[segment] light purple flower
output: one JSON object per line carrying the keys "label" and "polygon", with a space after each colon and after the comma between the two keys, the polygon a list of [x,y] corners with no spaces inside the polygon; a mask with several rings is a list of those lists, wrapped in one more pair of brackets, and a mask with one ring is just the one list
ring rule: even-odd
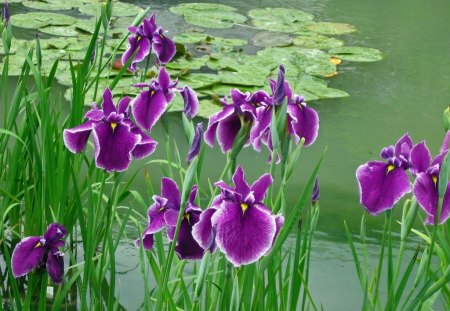
{"label": "light purple flower", "polygon": [[64,272],[64,254],[59,249],[60,247],[64,247],[66,243],[62,240],[66,235],[66,230],[61,224],[53,223],[48,226],[47,230],[43,236],[33,236],[24,238],[16,245],[11,258],[12,271],[15,278],[21,277],[27,274],[34,269],[46,266],[49,275],[53,282],[61,285]]}
{"label": "light purple flower", "polygon": [[255,107],[249,102],[249,93],[243,93],[236,89],[232,89],[230,93],[232,102],[229,104],[226,97],[221,101],[224,106],[222,110],[214,114],[210,117],[207,129],[205,132],[204,136],[206,143],[212,147],[214,146],[214,142],[216,135],[219,144],[223,153],[225,153],[231,150],[238,133],[245,124],[250,124],[254,121],[255,115]]}
{"label": "light purple flower", "polygon": [[166,36],[164,30],[156,25],[156,17],[154,13],[150,18],[145,18],[139,27],[132,26],[128,27],[129,32],[133,34],[128,37],[129,42],[127,49],[122,56],[122,64],[124,65],[137,50],[137,52],[130,66],[130,70],[134,71],[137,69],[136,64],[142,61],[150,54],[152,47],[159,61],[159,63],[164,64],[170,61],[176,53],[176,48],[174,42]]}
{"label": "light purple flower", "polygon": [[408,175],[405,170],[409,165],[409,150],[411,150],[412,142],[409,135],[405,134],[394,146],[382,149],[381,156],[387,162],[376,161],[372,161],[358,167],[356,174],[360,190],[360,202],[369,213],[376,215],[388,209],[391,209],[405,194],[411,192],[411,188]]}
{"label": "light purple flower", "polygon": [[202,123],[198,123],[195,129],[195,132],[193,140],[190,148],[186,157],[186,162],[190,163],[194,158],[194,157],[198,156],[198,155],[200,151],[202,138],[203,132],[203,125]]}
{"label": "light purple flower", "polygon": [[127,169],[131,161],[132,157],[138,159],[145,157],[154,152],[157,144],[158,143],[148,136],[131,121],[129,113],[129,109],[130,97],[123,97],[118,104],[118,108],[114,105],[111,91],[107,87],[103,94],[102,110],[94,104],[92,109],[86,113],[85,117],[88,121],[74,128],[64,130],[64,141],[67,148],[74,153],[78,153],[84,150],[89,136],[92,132],[94,144],[96,166],[104,169],[108,171],[123,171]]}
{"label": "light purple flower", "polygon": [[270,174],[263,175],[250,186],[246,182],[243,169],[239,166],[233,176],[234,188],[221,181],[214,184],[221,189],[222,193],[214,199],[213,205],[203,212],[198,223],[193,227],[193,236],[204,249],[214,250],[216,244],[234,266],[239,266],[252,263],[268,253],[272,246],[276,235],[285,220],[281,215],[275,216],[263,203],[266,191],[273,181]]}
{"label": "light purple flower", "polygon": [[[179,190],[177,184],[172,179],[164,177],[161,181],[161,196],[153,195],[154,204],[148,209],[148,217],[149,223],[142,235],[143,247],[146,250],[152,250],[154,241],[153,234],[167,228],[168,239],[173,240],[173,238],[181,206],[181,199]],[[199,259],[203,257],[204,249],[192,238],[192,228],[199,220],[202,210],[194,203],[197,193],[197,187],[193,186],[188,202],[185,207],[184,214],[180,227],[175,251],[180,259]],[[137,248],[140,244],[140,238],[135,241]]]}
{"label": "light purple flower", "polygon": [[134,117],[138,125],[150,132],[152,128],[162,115],[168,106],[168,103],[172,101],[175,95],[177,80],[171,80],[169,75],[165,68],[161,67],[158,76],[158,80],[152,79],[150,83],[138,83],[133,86],[147,89],[142,91],[132,100],[131,104]]}
{"label": "light purple flower", "polygon": [[199,107],[199,104],[197,96],[194,90],[193,90],[188,86],[186,86],[182,89],[181,89],[180,93],[183,98],[184,102],[184,112],[189,119],[192,119],[197,115]]}

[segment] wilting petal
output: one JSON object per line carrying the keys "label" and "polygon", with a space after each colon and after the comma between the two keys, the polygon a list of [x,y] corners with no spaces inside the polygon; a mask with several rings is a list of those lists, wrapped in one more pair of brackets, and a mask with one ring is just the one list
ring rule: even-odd
{"label": "wilting petal", "polygon": [[276,230],[276,225],[275,218],[267,212],[257,207],[258,205],[250,206],[244,213],[239,203],[229,202],[224,202],[223,208],[214,213],[212,220],[213,225],[216,224],[216,240],[217,244],[227,258],[234,266],[238,266],[255,262],[267,252],[271,247]]}
{"label": "wilting petal", "polygon": [[198,123],[195,129],[195,132],[193,140],[190,148],[186,157],[186,162],[190,163],[195,157],[199,155],[200,151],[202,138],[203,132],[203,125],[202,123]]}
{"label": "wilting petal", "polygon": [[63,133],[64,142],[66,147],[73,153],[78,153],[82,151],[85,147],[93,126],[94,122],[89,121],[70,129],[65,129]]}
{"label": "wilting petal", "polygon": [[154,125],[159,119],[164,112],[168,104],[165,97],[163,92],[159,91],[148,90],[142,92],[131,102],[132,106],[133,115],[138,125],[144,128],[145,130],[150,131]]}
{"label": "wilting petal", "polygon": [[27,274],[32,270],[38,267],[43,260],[46,249],[41,242],[42,237],[28,237],[21,240],[16,246],[12,254],[11,260],[12,270],[14,277],[19,277],[23,276]]}
{"label": "wilting petal", "polygon": [[179,190],[177,185],[175,181],[169,178],[165,177],[161,179],[161,192],[162,196],[168,200],[167,204],[167,208],[172,209],[178,210],[180,209],[181,199]]}
{"label": "wilting petal", "polygon": [[181,96],[183,97],[184,103],[184,113],[191,119],[195,117],[197,115],[199,107],[199,104],[197,96],[194,90],[192,90],[189,86],[185,86],[180,92]]}
{"label": "wilting petal", "polygon": [[223,153],[225,153],[232,149],[234,142],[239,131],[241,127],[241,122],[238,115],[231,115],[231,116],[219,122],[217,128],[217,139],[221,149]]}
{"label": "wilting petal", "polygon": [[209,119],[208,125],[207,129],[204,134],[205,142],[212,147],[214,146],[214,142],[216,134],[218,123],[232,115],[235,111],[234,107],[230,105],[226,106],[224,106],[222,111],[220,111],[212,115]]}
{"label": "wilting petal", "polygon": [[48,273],[53,282],[57,284],[61,284],[64,272],[64,254],[60,252],[55,253],[49,252],[48,254],[47,261],[46,265]]}
{"label": "wilting petal", "polygon": [[133,124],[133,125],[130,126],[130,131],[134,134],[142,136],[139,142],[133,150],[132,155],[134,159],[140,159],[144,158],[153,153],[156,149],[158,143],[145,133],[138,127]]}
{"label": "wilting petal", "polygon": [[113,100],[113,96],[109,87],[106,87],[103,93],[102,99],[103,97],[102,108],[103,112],[105,116],[109,116],[110,114],[114,112],[117,113],[117,109],[114,104]]}
{"label": "wilting petal", "polygon": [[255,200],[255,202],[262,202],[264,199],[267,190],[271,184],[272,184],[273,180],[272,176],[270,174],[266,174],[262,176],[252,184],[251,189],[253,193]]}
{"label": "wilting petal", "polygon": [[431,156],[425,142],[422,142],[414,146],[410,153],[410,163],[411,167],[408,169],[410,170],[412,174],[417,174],[425,172],[430,166],[431,162]]}
{"label": "wilting petal", "polygon": [[360,189],[360,202],[371,214],[375,215],[385,210],[390,209],[407,193],[411,191],[409,179],[407,174],[402,168],[394,167],[387,163],[375,161],[362,165],[357,169],[356,176],[358,180]]}
{"label": "wilting petal", "polygon": [[200,246],[204,249],[209,249],[212,253],[215,249],[215,228],[213,228],[212,221],[211,219],[217,209],[213,208],[209,208],[201,213],[199,221],[194,225],[192,230],[192,234],[194,238]]}
{"label": "wilting petal", "polygon": [[179,232],[177,240],[177,244],[175,248],[175,251],[180,259],[202,259],[204,252],[204,250],[197,242],[193,237],[192,232],[192,226],[196,224],[199,220],[199,213],[191,212],[189,215],[189,219],[185,217],[181,223]]}
{"label": "wilting petal", "polygon": [[159,29],[157,33],[153,36],[153,48],[158,59],[161,64],[165,64],[167,63],[172,59],[176,52],[176,47],[173,41],[164,35],[162,29]]}
{"label": "wilting petal", "polygon": [[95,148],[95,152],[96,166],[104,169],[108,171],[123,171],[127,169],[131,161],[131,153],[136,146],[140,141],[140,136],[135,134],[131,133],[129,127],[123,123],[117,124],[114,129],[109,122],[101,122],[93,125],[93,137]]}
{"label": "wilting petal", "polygon": [[288,129],[290,134],[295,136],[295,140],[298,145],[301,138],[305,139],[304,145],[307,146],[311,145],[316,139],[318,134],[319,124],[319,118],[317,112],[313,109],[303,104],[291,104],[287,106],[288,120]]}

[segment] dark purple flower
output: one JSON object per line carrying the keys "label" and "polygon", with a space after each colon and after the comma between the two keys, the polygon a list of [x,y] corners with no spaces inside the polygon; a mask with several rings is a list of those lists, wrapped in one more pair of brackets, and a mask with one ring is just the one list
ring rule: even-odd
{"label": "dark purple flower", "polygon": [[200,151],[201,143],[203,132],[203,125],[202,123],[198,123],[195,129],[195,134],[192,142],[191,147],[186,157],[186,161],[189,163],[198,155]]}
{"label": "dark purple flower", "polygon": [[5,0],[4,2],[3,13],[3,18],[7,25],[10,21],[10,16],[9,5],[8,1]]}
{"label": "dark purple flower", "polygon": [[114,105],[111,91],[107,87],[103,94],[102,110],[94,104],[92,109],[85,114],[88,121],[74,128],[64,130],[64,141],[67,148],[74,153],[80,153],[85,147],[90,134],[92,131],[94,143],[96,166],[102,168],[108,171],[123,171],[127,169],[131,161],[132,157],[138,159],[145,157],[154,152],[157,144],[158,143],[148,136],[131,121],[129,114],[129,109],[130,97],[123,97],[118,104],[118,108]]}
{"label": "dark purple flower", "polygon": [[270,84],[272,88],[272,94],[273,101],[275,105],[281,105],[283,102],[286,96],[285,89],[285,69],[283,65],[279,65],[279,73],[278,78],[276,82],[272,80],[271,79]]}
{"label": "dark purple flower", "polygon": [[255,107],[249,102],[249,93],[243,93],[236,89],[232,89],[230,93],[232,101],[230,105],[225,97],[221,102],[224,105],[222,110],[214,114],[210,117],[207,129],[204,136],[206,143],[212,147],[214,146],[215,137],[217,134],[217,139],[223,153],[225,153],[231,150],[238,133],[245,124],[250,124],[254,121],[255,115]]}
{"label": "dark purple flower", "polygon": [[320,197],[319,180],[318,176],[316,176],[314,187],[311,200],[313,204],[317,203],[318,202]]}
{"label": "dark purple flower", "polygon": [[129,32],[133,34],[128,37],[129,42],[127,49],[122,56],[122,64],[125,64],[136,51],[137,52],[130,66],[130,70],[135,71],[136,69],[136,64],[145,59],[150,54],[152,47],[160,63],[164,64],[170,61],[176,53],[176,48],[174,42],[164,35],[164,30],[156,25],[155,14],[153,14],[150,18],[146,18],[138,27],[132,26],[128,28]]}
{"label": "dark purple flower", "polygon": [[287,119],[288,129],[289,133],[295,137],[295,142],[298,144],[301,138],[305,138],[304,146],[308,146],[315,142],[318,135],[319,125],[319,118],[317,112],[313,109],[307,106],[302,96],[295,95],[288,99],[287,114]]}
{"label": "dark purple flower", "polygon": [[214,199],[213,205],[203,212],[198,223],[193,227],[193,236],[204,249],[214,249],[216,244],[234,266],[239,266],[252,263],[256,261],[268,252],[271,248],[275,237],[284,220],[282,216],[275,216],[263,203],[266,191],[273,181],[270,174],[263,175],[250,186],[246,182],[243,169],[239,166],[233,176],[234,188],[221,181],[214,184],[221,189],[222,193]]}
{"label": "dark purple flower", "polygon": [[62,240],[66,235],[66,230],[61,224],[53,223],[48,226],[47,230],[43,236],[33,236],[24,238],[16,245],[11,258],[12,271],[15,278],[21,277],[27,274],[34,269],[46,266],[49,275],[53,282],[61,285],[64,272],[64,254],[59,249],[60,247],[64,247],[66,243]]}
{"label": "dark purple flower", "polygon": [[[167,228],[168,239],[172,240],[174,235],[181,203],[180,193],[177,184],[172,179],[164,177],[161,181],[161,196],[153,196],[154,204],[148,209],[148,217],[149,223],[142,235],[143,246],[145,250],[149,250],[153,248],[153,234]],[[204,253],[204,249],[192,238],[192,228],[199,220],[201,213],[201,209],[194,203],[197,193],[197,187],[193,186],[188,202],[185,207],[183,219],[181,223],[175,251],[180,259],[201,259]],[[137,239],[134,244],[139,247],[140,239]]]}
{"label": "dark purple flower", "polygon": [[199,104],[197,96],[194,90],[192,90],[189,86],[185,86],[180,92],[181,96],[183,97],[184,103],[184,112],[189,119],[192,119],[197,115],[199,107]]}
{"label": "dark purple flower", "polygon": [[147,90],[141,91],[139,95],[134,98],[131,103],[133,115],[138,125],[150,132],[152,128],[162,115],[168,106],[168,103],[172,101],[174,97],[174,91],[176,90],[177,80],[171,80],[169,75],[165,68],[161,67],[158,76],[158,80],[152,79],[151,84],[143,83],[134,84],[137,87],[148,88]]}
{"label": "dark purple flower", "polygon": [[409,165],[409,155],[407,149],[413,144],[407,133],[398,141],[395,147],[391,146],[382,150],[381,156],[387,162],[375,161],[369,162],[359,167],[356,172],[356,176],[359,184],[360,192],[360,202],[371,214],[376,215],[383,211],[390,209],[407,193],[411,192],[411,188],[408,175],[405,170]]}

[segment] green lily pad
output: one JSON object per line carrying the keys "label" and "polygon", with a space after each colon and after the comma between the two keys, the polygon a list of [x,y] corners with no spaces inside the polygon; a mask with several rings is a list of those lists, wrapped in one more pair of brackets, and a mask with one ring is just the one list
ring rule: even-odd
{"label": "green lily pad", "polygon": [[56,36],[76,37],[77,36],[81,34],[72,26],[48,26],[46,27],[39,28],[39,32],[40,32]]}
{"label": "green lily pad", "polygon": [[215,84],[219,82],[220,82],[221,78],[220,76],[216,74],[198,73],[193,73],[180,77],[179,81],[179,85],[187,84],[188,85],[192,88],[194,89],[198,89],[210,87]]}
{"label": "green lily pad", "polygon": [[183,15],[188,15],[192,14],[193,11],[230,11],[228,12],[236,11],[236,8],[229,6],[221,4],[209,3],[183,3],[169,8],[170,11],[176,14]]}
{"label": "green lily pad", "polygon": [[[112,16],[120,17],[127,16],[135,16],[141,11],[140,7],[130,3],[114,2],[113,5],[113,9]],[[79,11],[87,15],[96,16],[100,16],[101,12],[101,3],[88,3],[79,7]]]}
{"label": "green lily pad", "polygon": [[293,34],[301,32],[303,32],[306,30],[306,26],[310,24],[312,22],[305,22],[285,23],[280,21],[274,20],[267,20],[253,19],[251,22],[254,26],[260,29],[277,32],[293,33]]}
{"label": "green lily pad", "polygon": [[[333,88],[329,88],[326,81],[312,76],[304,75],[300,79],[292,80],[288,80],[293,88],[295,93],[301,96],[305,96],[309,100],[313,100],[313,95],[318,98],[314,99],[324,99],[335,98],[348,97],[349,94],[341,90]],[[309,93],[309,97],[307,96]]]}
{"label": "green lily pad", "polygon": [[260,32],[255,35],[252,39],[253,46],[254,45],[260,47],[283,47],[288,46],[292,44],[292,39],[289,35],[285,34],[275,33],[277,32],[263,31],[265,32]]}
{"label": "green lily pad", "polygon": [[197,26],[207,28],[231,28],[235,24],[239,23],[243,23],[247,20],[246,16],[235,12],[225,11],[202,10],[195,13],[191,13],[184,16],[186,23]]}
{"label": "green lily pad", "polygon": [[362,47],[350,46],[346,46],[342,47],[334,48],[329,50],[329,54],[344,60],[350,61],[363,62],[368,62],[379,61],[383,58],[381,51],[373,48]]}
{"label": "green lily pad", "polygon": [[307,35],[295,37],[293,40],[293,44],[296,45],[308,48],[315,48],[324,50],[325,49],[329,49],[343,46],[344,42],[341,40],[334,38],[315,34],[317,35]]}
{"label": "green lily pad", "polygon": [[255,75],[255,74],[248,72],[244,72],[218,71],[221,79],[221,83],[225,84],[229,84],[243,86],[263,86],[266,80],[266,76]]}
{"label": "green lily pad", "polygon": [[209,58],[208,56],[201,56],[203,57],[193,58],[179,58],[174,61],[169,62],[166,66],[168,68],[182,70],[198,70],[202,67],[206,65],[206,63]]}
{"label": "green lily pad", "polygon": [[95,18],[91,18],[93,19],[78,19],[74,25],[75,28],[80,31],[89,34],[93,34],[94,30],[95,30],[96,22]]}
{"label": "green lily pad", "polygon": [[203,41],[205,41],[208,36],[207,34],[199,33],[183,33],[173,37],[173,40],[178,43],[183,44],[194,44],[199,43]]}
{"label": "green lily pad", "polygon": [[49,26],[67,26],[72,25],[76,23],[76,19],[71,16],[61,14],[48,12],[32,12],[28,13],[11,15],[11,21],[12,25],[18,27],[34,29]]}
{"label": "green lily pad", "polygon": [[53,10],[57,11],[64,10],[69,10],[77,6],[72,3],[68,3],[65,1],[60,1],[57,3],[49,3],[42,1],[21,1],[22,5],[29,8],[43,10]]}
{"label": "green lily pad", "polygon": [[356,31],[355,27],[351,25],[343,23],[321,22],[316,22],[306,26],[307,29],[313,32],[314,32],[326,35],[338,35],[351,33]]}
{"label": "green lily pad", "polygon": [[278,21],[280,23],[286,23],[307,22],[314,20],[314,15],[303,11],[294,9],[286,8],[259,8],[248,11],[248,15],[255,20]]}

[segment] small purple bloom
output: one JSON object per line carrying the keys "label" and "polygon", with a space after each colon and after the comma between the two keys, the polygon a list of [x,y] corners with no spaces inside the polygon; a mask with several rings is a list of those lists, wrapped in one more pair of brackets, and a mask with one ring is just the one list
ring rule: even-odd
{"label": "small purple bloom", "polygon": [[118,104],[118,108],[114,105],[111,91],[107,87],[103,94],[102,110],[94,104],[92,109],[85,114],[88,121],[74,128],[64,130],[64,141],[67,148],[74,153],[78,153],[84,150],[91,131],[93,135],[95,154],[96,166],[104,169],[108,171],[123,171],[127,169],[131,161],[132,157],[138,159],[145,157],[154,152],[157,142],[148,136],[133,123],[130,118],[129,111],[130,97],[123,97]]}
{"label": "small purple bloom", "polygon": [[3,18],[7,25],[10,21],[10,16],[9,5],[8,1],[5,0],[4,3],[3,14]]}
{"label": "small purple bloom", "polygon": [[180,92],[181,96],[183,97],[184,103],[184,112],[189,119],[192,119],[197,115],[199,107],[199,104],[197,96],[194,90],[192,90],[189,86],[185,86]]}
{"label": "small purple bloom", "polygon": [[411,188],[408,175],[405,170],[409,165],[409,150],[411,150],[412,142],[407,134],[397,142],[396,147],[392,146],[385,148],[381,151],[381,156],[387,162],[375,161],[369,162],[359,167],[356,172],[356,176],[359,184],[360,192],[360,201],[370,214],[376,215],[383,211],[390,209],[407,193],[411,192]]}
{"label": "small purple bloom", "polygon": [[203,125],[202,123],[198,123],[195,129],[195,134],[192,142],[191,147],[186,157],[186,161],[189,163],[198,155],[200,151],[201,143],[203,132]]}
{"label": "small purple bloom", "polygon": [[226,97],[221,101],[224,106],[222,110],[214,114],[210,117],[207,129],[204,136],[206,143],[212,147],[214,146],[215,137],[217,134],[217,139],[223,153],[225,153],[231,150],[237,135],[240,130],[244,125],[253,123],[255,116],[255,107],[249,102],[249,93],[243,93],[236,89],[232,89],[230,93],[232,102],[229,104]]}
{"label": "small purple bloom", "polygon": [[63,258],[64,254],[59,249],[60,247],[64,247],[66,243],[62,240],[66,235],[66,230],[61,224],[53,223],[48,226],[47,230],[43,236],[33,236],[22,239],[16,246],[12,255],[11,262],[13,274],[15,278],[21,277],[27,274],[34,269],[46,266],[49,275],[53,282],[57,284],[61,284],[64,271],[64,262]]}
{"label": "small purple bloom", "polygon": [[[148,226],[142,235],[143,246],[145,250],[152,250],[154,241],[153,234],[167,228],[168,239],[173,240],[173,238],[181,206],[181,199],[179,190],[177,184],[172,179],[164,177],[161,181],[161,196],[153,196],[154,204],[148,209],[148,216],[149,222]],[[199,220],[202,210],[194,203],[197,193],[197,187],[193,186],[188,202],[185,207],[183,219],[181,223],[175,251],[180,259],[199,259],[203,257],[204,249],[192,238],[192,228]],[[137,239],[134,244],[138,247],[141,239]]]}
{"label": "small purple bloom", "polygon": [[234,188],[221,181],[214,184],[221,189],[222,193],[214,199],[212,206],[205,210],[201,216],[199,222],[193,227],[193,236],[203,248],[214,250],[216,244],[234,266],[239,266],[252,263],[268,253],[272,246],[276,235],[284,221],[282,216],[275,216],[263,203],[266,191],[273,181],[270,174],[262,175],[251,187],[247,184],[243,169],[239,166],[233,176]]}
{"label": "small purple bloom", "polygon": [[174,42],[164,35],[164,30],[156,25],[156,17],[154,13],[150,18],[146,18],[138,27],[132,26],[128,27],[129,32],[133,34],[128,37],[129,42],[127,49],[122,56],[122,64],[125,64],[136,51],[137,52],[130,66],[130,70],[134,71],[137,69],[136,64],[142,61],[150,54],[152,47],[160,63],[164,64],[170,61],[176,53],[176,48]]}
{"label": "small purple bloom", "polygon": [[150,132],[152,128],[162,115],[168,106],[168,103],[172,101],[175,95],[174,92],[176,90],[177,80],[170,80],[170,76],[164,67],[161,67],[158,76],[158,80],[152,79],[150,84],[144,83],[140,83],[133,85],[136,87],[144,87],[149,89],[140,92],[140,94],[133,99],[131,103],[133,115],[138,125]]}
{"label": "small purple bloom", "polygon": [[318,202],[320,197],[319,180],[318,176],[316,176],[313,192],[311,200],[313,204],[317,203]]}

